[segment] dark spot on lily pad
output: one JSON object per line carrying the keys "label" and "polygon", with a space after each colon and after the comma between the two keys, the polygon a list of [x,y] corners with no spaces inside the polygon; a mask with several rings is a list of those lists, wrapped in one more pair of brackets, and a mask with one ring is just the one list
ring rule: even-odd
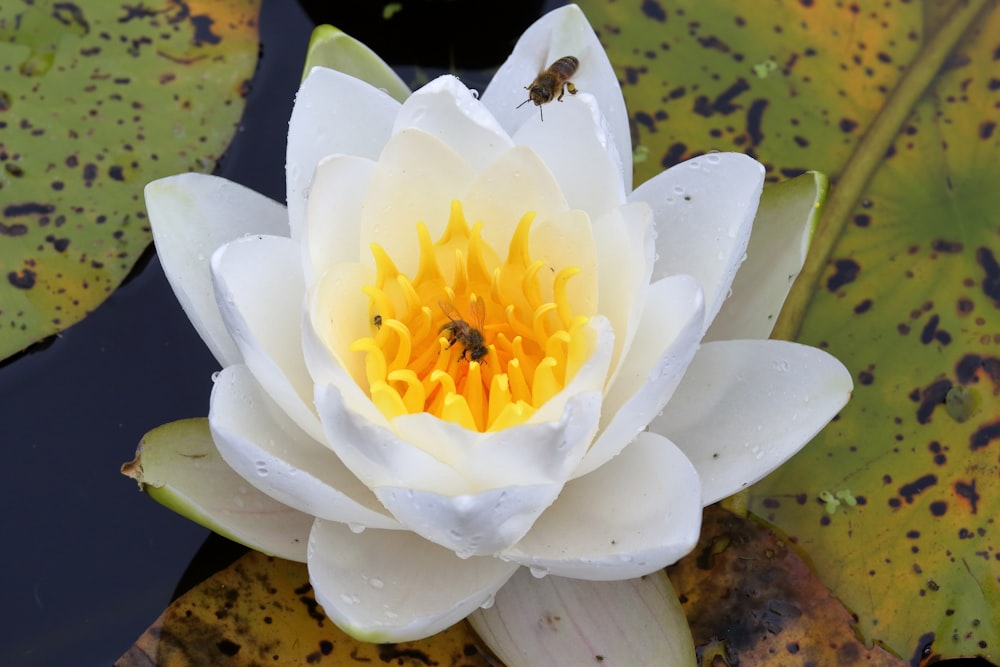
{"label": "dark spot on lily pad", "polygon": [[903,497],[908,504],[912,504],[914,497],[932,486],[936,485],[938,481],[936,475],[929,474],[923,476],[912,482],[904,485],[899,488],[899,495]]}
{"label": "dark spot on lily pad", "polygon": [[851,259],[841,259],[834,262],[835,272],[827,281],[827,289],[833,292],[854,281],[858,276],[860,272],[860,265],[855,261]]}
{"label": "dark spot on lily pad", "polygon": [[983,292],[994,301],[994,305],[1000,309],[1000,267],[992,250],[985,247],[981,247],[977,250],[976,257],[977,261],[984,270],[985,274],[981,284]]}
{"label": "dark spot on lily pad", "polygon": [[648,17],[659,22],[665,22],[667,18],[666,12],[662,5],[656,0],[644,0],[641,6],[642,12]]}
{"label": "dark spot on lily pad", "polygon": [[981,498],[980,494],[976,490],[976,482],[973,478],[972,482],[967,483],[960,481],[955,482],[954,489],[957,496],[963,498],[969,502],[971,513],[976,514],[978,510],[978,503]]}
{"label": "dark spot on lily pad", "polygon": [[20,289],[30,289],[35,286],[36,278],[36,273],[29,269],[23,269],[19,272],[12,271],[7,274],[8,282],[13,286]]}

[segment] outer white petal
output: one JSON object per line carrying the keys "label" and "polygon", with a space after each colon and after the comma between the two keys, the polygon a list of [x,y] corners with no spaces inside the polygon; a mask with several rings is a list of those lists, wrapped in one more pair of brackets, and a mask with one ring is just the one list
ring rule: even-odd
{"label": "outer white petal", "polygon": [[599,312],[609,319],[615,333],[614,350],[607,386],[613,383],[626,351],[630,349],[645,305],[655,258],[655,244],[652,212],[646,203],[639,202],[621,206],[593,221],[592,231],[598,264],[598,294]]}
{"label": "outer white petal", "polygon": [[212,394],[209,420],[214,441],[225,461],[248,482],[279,502],[311,515],[334,521],[375,528],[396,529],[401,527],[379,503],[372,492],[366,487],[343,465],[332,451],[307,435],[267,396],[245,366],[238,365],[225,368],[216,379]]}
{"label": "outer white petal", "polygon": [[292,419],[316,440],[322,440],[323,434],[312,406],[313,383],[306,368],[302,350],[301,320],[305,292],[299,244],[288,238],[268,236],[252,236],[232,242],[215,251],[211,260],[217,302],[227,329],[236,342],[246,364],[265,390]]}
{"label": "outer white petal", "polygon": [[654,283],[650,288],[636,335],[621,365],[614,383],[607,391],[602,408],[601,425],[598,436],[573,476],[578,477],[594,470],[616,456],[650,421],[665,405],[682,378],[697,349],[703,318],[703,303],[700,288],[691,276],[673,276]]}
{"label": "outer white petal", "polygon": [[[482,95],[482,100],[506,129],[512,133],[530,118],[539,116],[532,102],[519,109],[516,107],[528,97],[525,89],[539,74],[556,60],[565,56],[576,56],[581,63],[572,80],[580,91],[592,94],[598,101],[602,115],[607,119],[617,154],[626,160],[631,160],[631,144],[627,113],[619,82],[604,49],[580,8],[575,5],[569,5],[547,13],[526,30],[517,43],[511,55],[499,69]],[[624,191],[631,190],[631,168],[626,168],[622,174]],[[553,103],[546,107],[547,114]]]}
{"label": "outer white petal", "polygon": [[687,620],[666,572],[660,571],[644,577],[612,582],[597,582],[551,576],[538,580],[522,567],[498,592],[493,606],[474,611],[468,619],[479,636],[507,667],[536,667],[543,665],[691,666],[698,664]]}
{"label": "outer white petal", "polygon": [[625,200],[623,172],[631,170],[631,161],[624,166],[605,120],[601,115],[597,100],[590,94],[581,93],[562,102],[550,103],[546,108],[546,121],[533,115],[514,134],[516,144],[529,146],[539,154],[556,177],[571,207],[584,210],[592,217],[596,217],[622,204]]}
{"label": "outer white petal", "polygon": [[590,580],[616,580],[642,576],[673,563],[691,550],[698,540],[701,518],[701,491],[698,473],[682,452],[666,438],[647,432],[639,435],[620,455],[591,474],[569,483],[554,504],[544,513],[524,539],[500,555],[532,568],[536,574],[544,573]]}
{"label": "outer white petal", "polygon": [[419,251],[414,239],[417,222],[425,222],[432,239],[437,240],[449,220],[451,201],[464,197],[475,176],[472,166],[441,140],[421,130],[410,128],[393,135],[381,155],[367,191],[362,215],[361,244],[366,248],[374,241],[382,246],[402,273],[412,276],[417,274]]}
{"label": "outer white petal", "polygon": [[153,181],[145,187],[146,204],[156,249],[164,271],[181,305],[205,343],[222,366],[242,362],[242,357],[225,328],[215,300],[209,268],[209,258],[216,248],[246,234],[288,235],[287,212],[283,206],[254,191],[219,177],[192,173],[185,173]]}
{"label": "outer white petal", "polygon": [[371,642],[395,642],[419,639],[436,633],[461,620],[492,597],[517,569],[517,565],[488,557],[461,559],[449,551],[407,532],[370,530],[355,534],[341,524],[317,520],[310,536],[308,565],[310,578],[318,600],[332,621],[354,637]]}
{"label": "outer white petal", "polygon": [[788,294],[804,263],[828,184],[826,177],[821,174],[809,173],[778,184],[770,184],[763,190],[747,252],[747,259],[737,272],[732,291],[706,335],[704,340],[764,339],[769,337]]}
{"label": "outer white petal", "polygon": [[410,127],[422,130],[441,140],[458,153],[479,172],[515,144],[489,111],[475,95],[454,76],[444,75],[430,82],[415,92],[403,103],[394,125],[394,133]]}
{"label": "outer white petal", "polygon": [[449,496],[403,488],[378,488],[374,491],[381,502],[409,529],[421,536],[452,551],[462,558],[473,556],[488,556],[510,547],[524,536],[538,517],[559,495],[562,484],[529,486],[525,485],[500,489],[494,489],[471,495]]}
{"label": "outer white petal", "polygon": [[316,167],[323,158],[335,154],[346,154],[376,159],[391,134],[392,125],[400,104],[384,92],[358,79],[333,70],[317,67],[312,70],[300,86],[290,119],[286,163],[286,193],[292,237],[299,238],[305,223],[306,197]]}
{"label": "outer white petal", "polygon": [[668,275],[682,273],[694,276],[700,283],[705,295],[705,331],[714,319],[727,295],[737,270],[744,258],[757,205],[763,185],[764,167],[745,155],[733,153],[718,153],[700,156],[671,168],[638,187],[629,197],[630,201],[645,201],[652,206],[657,226],[657,261],[652,280]]}
{"label": "outer white petal", "polygon": [[364,195],[375,168],[375,162],[370,159],[344,155],[336,155],[324,159],[317,166],[307,205],[307,224],[303,240],[303,247],[307,282],[310,286],[331,267],[339,263],[356,263],[369,252],[367,248],[362,249],[360,238],[361,218]]}
{"label": "outer white petal", "polygon": [[678,443],[697,468],[703,484],[703,502],[707,505],[732,494],[765,476],[805,445],[847,402],[853,385],[850,373],[837,359],[818,349],[785,341],[755,340],[706,343],[700,350],[666,409],[650,426],[651,430],[664,435]]}

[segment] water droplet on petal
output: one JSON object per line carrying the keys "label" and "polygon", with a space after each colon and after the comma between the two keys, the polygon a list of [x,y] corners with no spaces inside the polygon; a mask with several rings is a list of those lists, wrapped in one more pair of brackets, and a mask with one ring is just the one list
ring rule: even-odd
{"label": "water droplet on petal", "polygon": [[491,594],[481,605],[481,609],[489,609],[494,606],[495,602],[495,595]]}
{"label": "water droplet on petal", "polygon": [[368,582],[371,587],[376,589],[380,589],[384,588],[384,583],[381,579],[376,577],[372,577]]}
{"label": "water droplet on petal", "polygon": [[360,599],[357,595],[344,593],[340,597],[343,602],[350,605],[354,605],[359,603]]}
{"label": "water droplet on petal", "polygon": [[216,371],[212,373],[211,378],[212,383],[216,383],[221,375],[221,371]]}
{"label": "water droplet on petal", "polygon": [[261,477],[266,477],[269,473],[266,462],[262,460],[255,461],[256,474]]}
{"label": "water droplet on petal", "polygon": [[529,569],[532,576],[539,579],[543,578],[549,574],[548,570],[546,568],[537,566],[531,566]]}
{"label": "water droplet on petal", "polygon": [[351,532],[357,534],[361,534],[366,529],[365,525],[355,522],[351,522],[347,524]]}

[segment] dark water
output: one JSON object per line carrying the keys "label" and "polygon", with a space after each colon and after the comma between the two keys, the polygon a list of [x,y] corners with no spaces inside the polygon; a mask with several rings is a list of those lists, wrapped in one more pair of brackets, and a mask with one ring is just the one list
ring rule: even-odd
{"label": "dark water", "polygon": [[[154,254],[150,251],[125,285],[92,314],[57,338],[0,367],[0,427],[3,462],[0,472],[0,666],[111,665],[160,614],[179,588],[188,587],[235,555],[228,543],[186,520],[139,493],[135,483],[119,474],[120,463],[131,459],[142,434],[164,422],[206,415],[214,362],[176,302]],[[474,19],[493,3],[407,2],[403,8],[410,20],[403,31],[386,30],[381,2],[337,3],[284,0],[264,0],[261,19],[262,58],[253,82],[242,128],[220,165],[220,174],[284,202],[284,157],[286,128],[310,33],[317,22],[329,22],[365,41],[392,63],[420,66],[401,68],[404,78],[434,76],[452,66],[487,70],[498,65],[522,30],[541,13],[541,1],[508,4],[489,27]],[[473,85],[489,76],[473,72],[468,82]]]}
{"label": "dark water", "polygon": [[[162,612],[209,532],[140,495],[135,483],[119,474],[119,464],[132,458],[142,434],[163,422],[206,414],[215,362],[181,312],[152,252],[143,267],[98,310],[43,348],[0,367],[0,424],[4,465],[0,469],[0,549],[0,666],[111,665]],[[224,159],[221,174],[284,201],[283,153],[288,116],[313,23],[294,1],[267,0],[263,10],[264,54],[249,99],[244,128]],[[212,554],[226,551],[222,539],[213,540],[199,561],[213,563]]]}

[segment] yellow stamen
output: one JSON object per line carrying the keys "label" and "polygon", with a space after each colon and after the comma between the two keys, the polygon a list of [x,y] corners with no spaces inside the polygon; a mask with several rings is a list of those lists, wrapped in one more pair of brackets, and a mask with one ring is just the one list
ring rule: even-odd
{"label": "yellow stamen", "polygon": [[[373,335],[355,340],[349,350],[365,354],[364,375],[357,380],[367,387],[375,406],[389,419],[408,414],[427,412],[478,432],[495,431],[525,422],[537,408],[563,389],[592,353],[594,343],[588,324],[591,313],[575,313],[566,283],[582,270],[576,266],[552,267],[541,259],[532,259],[530,243],[533,212],[525,213],[514,231],[504,260],[482,238],[483,221],[468,226],[459,201],[454,201],[444,233],[434,243],[424,222],[416,222],[415,244],[419,252],[419,265],[413,278],[401,274],[382,246],[370,245],[377,271],[374,284],[362,288],[369,299],[369,311],[358,315],[369,319]],[[552,294],[552,301],[546,301],[543,294]]]}

